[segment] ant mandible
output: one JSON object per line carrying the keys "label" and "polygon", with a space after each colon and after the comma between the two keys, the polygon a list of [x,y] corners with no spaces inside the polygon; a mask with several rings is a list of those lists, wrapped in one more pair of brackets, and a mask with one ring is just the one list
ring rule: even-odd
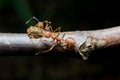
{"label": "ant mandible", "polygon": [[55,45],[56,46],[58,44],[62,43],[61,42],[60,38],[59,38],[61,27],[59,27],[55,30],[53,31],[51,24],[51,22],[47,21],[48,20],[40,22],[36,17],[33,17],[27,21],[26,24],[27,24],[33,19],[34,19],[39,22],[34,26],[30,26],[27,30],[28,35],[30,39],[33,38],[35,39],[43,37],[50,38],[52,38],[55,42],[55,39],[57,43],[53,44],[51,48],[47,50],[43,51],[44,52],[42,53],[47,52],[53,49]]}

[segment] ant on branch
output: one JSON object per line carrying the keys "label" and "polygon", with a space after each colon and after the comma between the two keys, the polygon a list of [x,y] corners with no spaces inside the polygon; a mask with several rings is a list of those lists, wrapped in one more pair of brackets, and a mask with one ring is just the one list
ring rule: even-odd
{"label": "ant on branch", "polygon": [[51,24],[51,22],[47,21],[48,20],[40,22],[36,17],[33,17],[27,21],[26,24],[27,24],[33,19],[34,19],[39,22],[34,26],[30,26],[27,30],[28,35],[30,39],[32,38],[36,39],[42,37],[51,38],[55,41],[56,39],[57,43],[57,44],[52,45],[52,47],[48,50],[42,52],[47,52],[53,49],[55,45],[60,44],[61,41],[58,36],[59,36],[61,28],[62,27],[59,27],[55,30],[53,31]]}
{"label": "ant on branch", "polygon": [[61,43],[66,45],[65,46],[65,47],[62,48],[66,49],[68,47],[69,48],[73,47],[75,44],[76,43],[74,39],[70,37],[69,37],[65,39],[64,40],[65,33],[63,34],[62,39],[59,38],[61,27],[59,27],[53,31],[51,24],[51,22],[47,21],[48,20],[40,22],[36,17],[33,17],[27,21],[26,24],[27,24],[33,19],[35,19],[38,23],[34,26],[30,26],[27,30],[28,35],[31,40],[31,38],[35,39],[43,37],[50,38],[52,38],[55,42],[56,40],[56,43],[52,45],[50,49],[43,51],[42,53],[50,51],[57,45]]}
{"label": "ant on branch", "polygon": [[62,48],[66,49],[70,49],[74,47],[76,42],[74,41],[76,40],[71,37],[67,37],[65,40],[64,37],[66,34],[64,33],[62,37],[61,43],[65,43],[66,45],[66,46]]}

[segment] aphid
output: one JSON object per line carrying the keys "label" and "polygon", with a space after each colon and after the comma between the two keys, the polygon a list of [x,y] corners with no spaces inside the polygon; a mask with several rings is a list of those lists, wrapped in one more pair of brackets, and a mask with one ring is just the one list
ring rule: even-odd
{"label": "aphid", "polygon": [[43,36],[43,34],[42,36],[43,30],[40,28],[31,26],[32,27],[30,27],[27,29],[28,35],[30,39],[32,38],[33,39],[37,39]]}

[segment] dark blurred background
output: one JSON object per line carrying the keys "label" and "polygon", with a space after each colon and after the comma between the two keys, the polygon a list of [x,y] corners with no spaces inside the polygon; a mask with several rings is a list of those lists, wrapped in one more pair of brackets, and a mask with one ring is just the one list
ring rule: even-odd
{"label": "dark blurred background", "polygon": [[[6,32],[15,33],[26,33],[26,29],[33,23],[27,24],[24,23],[33,16],[37,17],[38,19],[42,21],[44,20],[48,20],[52,22],[53,28],[54,29],[60,26],[62,27],[62,31],[83,30],[91,30],[102,29],[111,27],[118,26],[120,25],[120,4],[119,0],[106,1],[102,0],[0,0],[0,32],[3,32],[8,33]],[[15,79],[22,80],[120,80],[120,68],[119,63],[120,57],[119,59],[120,53],[120,46],[114,46],[116,47],[112,47],[104,49],[97,50],[91,53],[89,58],[87,61],[83,61],[81,57],[79,55],[75,54],[59,54],[55,53],[52,55],[30,56],[1,56],[0,59],[0,80],[17,80]]]}

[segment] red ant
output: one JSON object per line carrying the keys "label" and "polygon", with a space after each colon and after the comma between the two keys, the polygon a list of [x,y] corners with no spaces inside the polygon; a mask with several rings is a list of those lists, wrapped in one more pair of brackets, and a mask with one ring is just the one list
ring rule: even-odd
{"label": "red ant", "polygon": [[[41,22],[35,17],[33,17],[26,22],[27,24],[33,19],[37,20],[39,22],[34,26],[32,26],[27,29],[27,31],[29,38],[34,38],[34,39],[38,38],[43,37],[43,36],[47,38],[51,38],[55,41],[56,40],[58,45],[59,44],[60,44],[61,41],[58,36],[59,36],[61,28],[62,27],[58,27],[55,31],[54,29],[54,32],[50,24],[52,23],[47,21],[48,20]],[[47,52],[53,49],[56,44],[52,45],[52,47],[48,50],[42,52]],[[57,33],[57,31],[58,31],[58,32]]]}
{"label": "red ant", "polygon": [[63,34],[62,39],[59,38],[61,27],[59,27],[55,30],[53,31],[51,24],[51,22],[46,21],[48,20],[40,22],[36,17],[33,17],[26,22],[27,23],[28,23],[33,19],[34,19],[39,22],[34,26],[30,26],[27,30],[29,38],[33,38],[36,39],[44,36],[44,37],[48,38],[52,38],[55,42],[55,40],[58,42],[53,45],[52,46],[50,49],[43,51],[44,52],[42,53],[47,52],[51,50],[57,45],[61,43],[64,44],[65,42],[65,47],[62,48],[67,49],[68,46],[69,49],[74,46],[76,42],[75,41],[72,37],[69,37],[65,39],[63,39],[65,35],[65,33]]}
{"label": "red ant", "polygon": [[65,32],[62,37],[61,43],[65,43],[66,44],[65,47],[62,48],[66,49],[70,49],[74,47],[76,42],[75,41],[72,37],[68,37],[65,39],[64,40]]}

